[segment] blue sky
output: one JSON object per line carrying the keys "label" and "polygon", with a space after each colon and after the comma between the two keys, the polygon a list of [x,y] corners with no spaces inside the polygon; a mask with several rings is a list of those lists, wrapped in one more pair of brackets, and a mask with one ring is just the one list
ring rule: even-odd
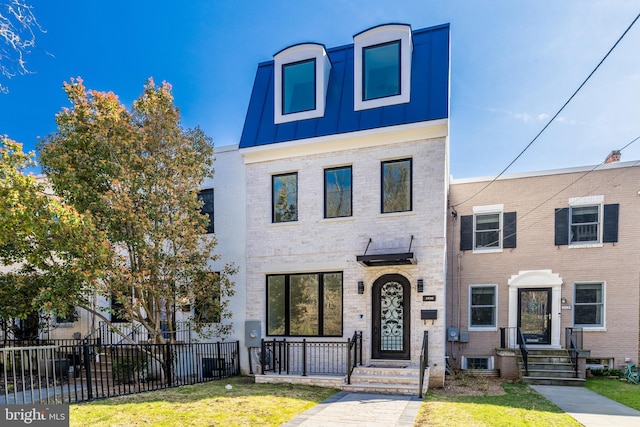
{"label": "blue sky", "polygon": [[[0,132],[33,149],[38,138],[55,131],[55,114],[68,104],[61,85],[71,77],[81,76],[88,88],[115,92],[127,106],[140,94],[147,78],[171,82],[186,127],[200,126],[219,147],[239,142],[257,65],[289,45],[308,41],[322,43],[328,48],[353,43],[353,35],[373,26],[393,22],[407,23],[416,29],[447,23],[451,24],[451,174],[456,178],[494,176],[503,170],[534,137],[580,85],[640,11],[640,2],[627,0],[579,1],[524,0],[378,1],[331,0],[317,1],[190,0],[186,1],[141,0],[79,1],[30,0],[46,33],[38,35],[37,48],[28,58],[28,66],[35,74],[4,81],[11,91],[0,97]],[[621,148],[640,135],[640,25],[639,21],[577,96],[529,150],[509,169],[509,173],[600,164],[611,150]],[[640,160],[640,140],[622,152],[622,161]]]}

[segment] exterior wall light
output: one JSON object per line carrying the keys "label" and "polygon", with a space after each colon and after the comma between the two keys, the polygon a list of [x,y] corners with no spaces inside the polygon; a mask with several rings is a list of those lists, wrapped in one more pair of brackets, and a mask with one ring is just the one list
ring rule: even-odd
{"label": "exterior wall light", "polygon": [[418,293],[422,293],[424,290],[424,283],[423,279],[418,279],[417,284],[417,291]]}
{"label": "exterior wall light", "polygon": [[362,281],[358,281],[358,294],[364,294],[364,282]]}

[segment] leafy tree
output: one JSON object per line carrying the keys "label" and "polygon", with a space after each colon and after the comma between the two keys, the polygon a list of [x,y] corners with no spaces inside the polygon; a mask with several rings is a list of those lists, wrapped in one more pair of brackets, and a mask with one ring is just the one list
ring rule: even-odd
{"label": "leafy tree", "polygon": [[[142,324],[153,342],[162,343],[166,339],[163,333],[166,329],[176,330],[175,313],[184,306],[211,298],[211,292],[217,292],[222,300],[233,295],[233,283],[229,277],[236,272],[234,265],[228,265],[218,274],[209,270],[208,263],[218,258],[213,252],[216,242],[215,235],[205,235],[208,217],[200,212],[202,203],[197,196],[199,186],[205,178],[212,175],[213,147],[210,139],[199,128],[183,130],[168,82],[157,87],[150,78],[141,95],[128,110],[114,93],[87,90],[79,78],[64,84],[64,89],[72,106],[64,109],[56,116],[58,130],[39,144],[41,164],[57,195],[81,212],[85,212],[105,235],[110,249],[114,255],[99,290],[119,307],[117,315]],[[229,322],[222,322],[204,330],[199,322],[194,325],[196,330],[225,335],[230,329]],[[211,304],[218,311],[220,320],[231,316],[226,304]]]}
{"label": "leafy tree", "polygon": [[52,314],[62,317],[69,316],[75,304],[83,304],[87,292],[91,290],[108,260],[109,254],[108,248],[103,245],[104,237],[94,226],[87,216],[64,204],[47,189],[43,180],[24,174],[25,168],[33,164],[33,153],[25,154],[21,145],[5,136],[0,139],[0,318],[34,319],[34,314]]}
{"label": "leafy tree", "polygon": [[[18,74],[22,75],[31,73],[27,67],[25,58],[35,46],[36,32],[43,32],[33,12],[33,8],[23,0],[2,0],[0,3],[0,74],[6,78],[9,79]],[[0,93],[8,93],[8,88],[0,83]]]}

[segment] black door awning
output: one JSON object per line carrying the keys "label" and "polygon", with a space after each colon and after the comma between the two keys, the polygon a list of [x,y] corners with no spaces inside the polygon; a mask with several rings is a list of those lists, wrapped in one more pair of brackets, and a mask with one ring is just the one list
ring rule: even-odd
{"label": "black door awning", "polygon": [[398,253],[387,253],[371,254],[367,255],[367,252],[372,241],[371,237],[368,242],[363,255],[358,255],[357,260],[360,264],[367,267],[386,266],[409,265],[417,264],[417,260],[414,258],[414,254],[411,252],[411,248],[414,237],[411,235],[408,252]]}
{"label": "black door awning", "polygon": [[405,253],[390,253],[370,255],[361,255],[357,256],[357,262],[367,267],[385,266],[408,265],[412,265],[417,263],[412,252]]}

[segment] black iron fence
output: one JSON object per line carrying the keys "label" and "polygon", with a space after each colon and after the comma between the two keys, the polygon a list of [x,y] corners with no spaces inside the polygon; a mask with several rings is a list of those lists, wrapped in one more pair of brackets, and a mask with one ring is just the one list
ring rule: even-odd
{"label": "black iron fence", "polygon": [[239,341],[211,343],[177,343],[133,345],[129,344],[98,345],[89,343],[70,345],[54,345],[23,347],[0,347],[0,404],[57,403],[80,402],[209,381],[240,374]]}
{"label": "black iron fence", "polygon": [[346,375],[350,370],[350,365],[357,362],[357,358],[362,365],[361,342],[361,335],[355,333],[354,337],[355,345],[351,339],[344,341],[308,341],[304,339],[300,341],[278,340],[262,340],[260,361],[263,374],[269,373],[293,375]]}

